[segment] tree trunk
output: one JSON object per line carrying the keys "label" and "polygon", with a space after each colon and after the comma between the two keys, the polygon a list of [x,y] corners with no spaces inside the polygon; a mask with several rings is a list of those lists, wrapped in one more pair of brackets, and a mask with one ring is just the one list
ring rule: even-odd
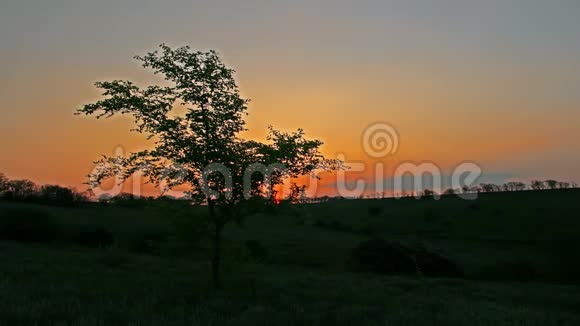
{"label": "tree trunk", "polygon": [[210,211],[210,215],[214,224],[215,228],[213,238],[213,251],[211,260],[212,278],[213,287],[216,291],[222,288],[220,273],[221,255],[221,237],[222,233],[223,225],[217,218],[215,211],[214,201],[209,200],[208,204]]}
{"label": "tree trunk", "polygon": [[213,285],[214,289],[218,290],[222,288],[220,273],[221,253],[221,238],[222,226],[217,224],[214,236],[212,264],[212,275]]}

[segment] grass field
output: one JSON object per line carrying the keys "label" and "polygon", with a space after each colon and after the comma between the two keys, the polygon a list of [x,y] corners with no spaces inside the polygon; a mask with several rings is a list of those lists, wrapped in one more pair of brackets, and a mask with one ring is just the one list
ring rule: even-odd
{"label": "grass field", "polygon": [[[203,241],[190,241],[186,235],[195,233],[195,223],[183,223],[184,219],[203,219],[204,208],[193,209],[177,221],[175,210],[164,207],[122,207],[93,204],[75,208],[53,207],[19,203],[0,203],[0,217],[32,210],[49,213],[62,234],[72,234],[86,227],[101,227],[114,235],[115,242],[106,248],[87,248],[58,239],[50,244],[26,243],[7,241],[0,242],[0,321],[6,325],[430,325],[576,325],[580,323],[580,286],[576,279],[562,273],[573,272],[579,266],[580,204],[580,192],[576,190],[484,194],[474,202],[446,196],[440,200],[388,199],[348,200],[282,207],[271,213],[253,216],[240,225],[230,224],[225,233],[226,242],[224,275],[225,291],[211,291],[207,248]],[[456,261],[466,271],[464,279],[436,279],[351,273],[347,263],[352,247],[373,236],[405,243],[420,243]],[[248,240],[258,241],[268,252],[260,262],[249,258],[243,243]],[[153,242],[148,252],[136,251],[136,244],[156,233],[167,235]]]}

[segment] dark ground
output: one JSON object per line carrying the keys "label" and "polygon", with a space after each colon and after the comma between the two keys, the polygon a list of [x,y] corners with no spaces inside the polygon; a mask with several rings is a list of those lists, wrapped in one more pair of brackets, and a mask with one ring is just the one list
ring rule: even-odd
{"label": "dark ground", "polygon": [[[92,204],[74,208],[43,206],[21,203],[0,203],[0,225],[27,215],[41,215],[48,220],[40,227],[55,234],[49,243],[31,243],[30,239],[14,239],[14,234],[31,228],[17,227],[0,245],[0,323],[7,325],[385,325],[576,325],[580,323],[580,249],[580,190],[483,194],[473,202],[446,196],[440,200],[424,199],[345,200],[318,204],[284,206],[250,218],[241,225],[230,224],[226,231],[224,278],[225,290],[214,292],[210,288],[206,243],[195,235],[205,210],[194,209],[185,213],[181,209],[134,205],[127,207]],[[416,276],[385,276],[350,272],[348,263],[351,250],[360,242],[373,236],[408,244],[418,243],[455,261],[466,272],[463,279],[433,279]],[[251,252],[245,244],[249,239],[260,244],[264,252]],[[78,241],[79,236],[100,239],[95,243]]]}

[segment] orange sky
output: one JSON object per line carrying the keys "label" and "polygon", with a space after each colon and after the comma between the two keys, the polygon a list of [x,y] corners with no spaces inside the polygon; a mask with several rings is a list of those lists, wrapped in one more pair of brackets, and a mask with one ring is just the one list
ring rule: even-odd
{"label": "orange sky", "polygon": [[[459,5],[449,0],[445,11],[430,5],[395,1],[388,5],[370,1],[355,8],[348,2],[265,4],[254,1],[243,4],[222,1],[193,4],[178,3],[161,8],[151,3],[136,11],[130,11],[132,1],[121,2],[114,13],[104,4],[78,4],[66,1],[66,9],[11,4],[1,10],[0,28],[3,44],[0,59],[4,62],[0,76],[0,171],[11,177],[83,188],[84,177],[92,168],[91,162],[121,146],[129,151],[147,147],[143,137],[128,132],[132,124],[125,118],[98,120],[73,115],[76,108],[98,97],[92,82],[117,78],[147,83],[155,81],[130,58],[154,48],[158,43],[217,49],[237,72],[243,94],[252,99],[248,119],[249,137],[262,139],[269,124],[281,129],[305,128],[308,136],[325,140],[324,153],[331,156],[344,152],[348,161],[372,161],[361,149],[362,130],[378,121],[388,122],[400,132],[400,151],[387,159],[387,173],[400,161],[433,161],[447,171],[464,160],[480,163],[489,179],[496,181],[550,177],[580,180],[580,95],[575,88],[580,82],[580,28],[574,9],[580,9],[573,1],[561,6],[547,6],[541,1],[525,1],[526,7],[503,3]],[[215,28],[215,19],[235,9],[232,20]]]}

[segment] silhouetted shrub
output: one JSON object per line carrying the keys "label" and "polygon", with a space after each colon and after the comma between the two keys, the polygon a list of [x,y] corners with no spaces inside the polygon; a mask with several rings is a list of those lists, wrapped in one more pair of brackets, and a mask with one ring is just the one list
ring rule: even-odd
{"label": "silhouetted shrub", "polygon": [[537,269],[532,263],[526,260],[517,260],[515,261],[499,262],[491,266],[483,267],[480,277],[487,280],[516,281],[525,282],[537,280],[539,276]]}
{"label": "silhouetted shrub", "polygon": [[262,245],[262,243],[256,240],[247,240],[244,244],[246,248],[249,252],[250,256],[253,260],[260,261],[264,261],[268,256],[268,252],[265,246]]}
{"label": "silhouetted shrub", "polygon": [[352,250],[350,258],[350,266],[353,271],[360,272],[370,272],[389,275],[397,274],[416,275],[431,277],[458,277],[463,275],[461,268],[449,259],[438,254],[430,251],[421,246],[417,247],[412,247],[380,239],[372,239],[360,243],[357,247]]}
{"label": "silhouetted shrub", "polygon": [[59,232],[59,224],[53,219],[51,215],[40,209],[31,207],[21,208],[7,209],[0,212],[0,239],[20,242],[41,243],[50,243],[57,239]]}
{"label": "silhouetted shrub", "polygon": [[112,246],[115,240],[114,235],[108,230],[102,226],[96,225],[85,225],[79,227],[70,234],[68,240],[73,243],[80,246],[92,248],[104,248]]}
{"label": "silhouetted shrub", "polygon": [[378,216],[382,214],[383,210],[384,209],[380,206],[371,206],[373,207],[369,207],[368,211],[369,215],[374,216]]}

